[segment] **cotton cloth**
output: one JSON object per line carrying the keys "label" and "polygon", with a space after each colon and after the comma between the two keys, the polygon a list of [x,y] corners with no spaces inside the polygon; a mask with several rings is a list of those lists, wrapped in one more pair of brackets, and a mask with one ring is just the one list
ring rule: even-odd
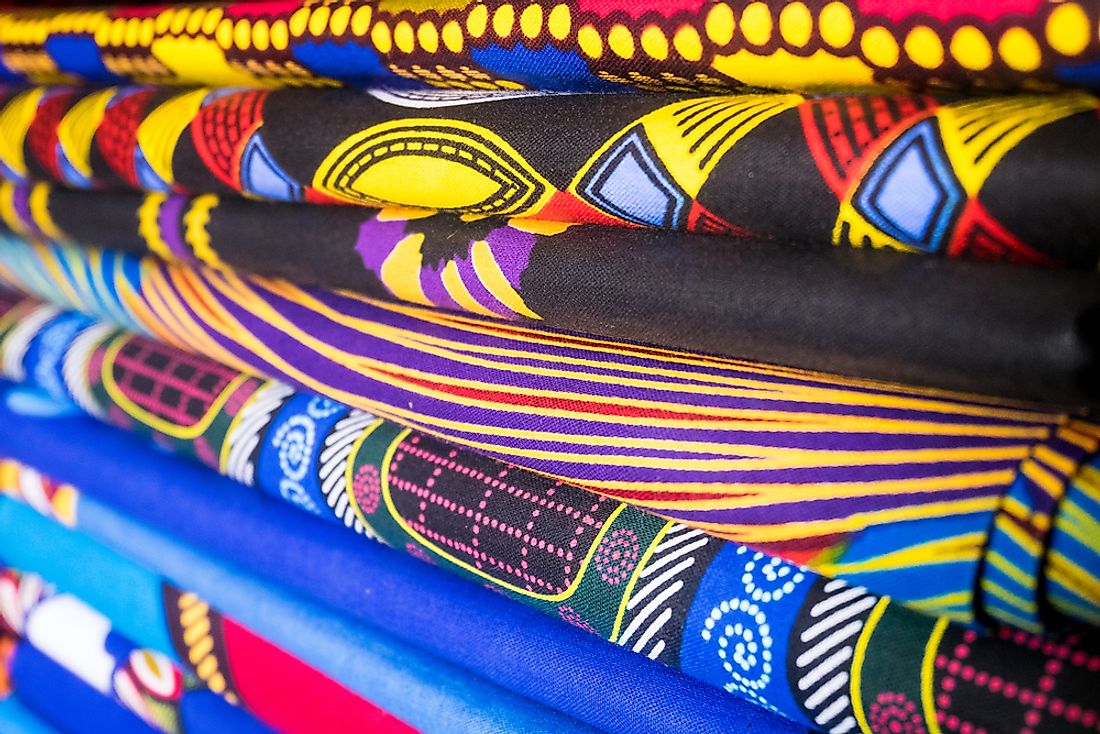
{"label": "cotton cloth", "polygon": [[448,214],[420,215],[394,208],[307,207],[286,203],[259,204],[230,196],[84,192],[53,185],[0,183],[0,216],[12,234],[73,244],[111,247],[188,264],[227,265],[251,273],[498,319],[527,321],[603,337],[867,378],[1068,404],[1100,401],[1100,364],[1096,363],[1100,294],[1095,252],[1075,263],[1094,272],[1073,272],[927,259],[879,250],[795,245],[749,237],[735,239],[577,224],[552,232],[537,220],[492,218],[472,221]]}
{"label": "cotton cloth", "polygon": [[1058,95],[957,98],[866,95],[810,97],[793,94],[689,95],[432,94],[395,91],[184,89],[126,86],[94,90],[54,87],[0,87],[0,175],[7,180],[49,179],[80,188],[115,188],[184,193],[235,193],[254,199],[373,206],[381,204],[452,211],[480,219],[490,215],[759,237],[774,240],[990,257],[1039,264],[1095,262],[1100,218],[1094,203],[1100,196],[1100,120],[1097,97],[1083,92]]}
{"label": "cotton cloth", "polygon": [[236,85],[350,85],[379,84],[479,90],[545,89],[603,91],[647,89],[774,87],[827,88],[906,83],[1006,89],[1060,85],[1098,86],[1097,4],[1092,0],[1059,3],[1055,0],[845,0],[839,1],[564,0],[394,3],[347,0],[322,4],[288,0],[269,2],[196,3],[148,6],[122,4],[81,11],[13,11],[0,16],[0,59],[6,76],[44,81],[71,77],[110,82],[127,79]]}

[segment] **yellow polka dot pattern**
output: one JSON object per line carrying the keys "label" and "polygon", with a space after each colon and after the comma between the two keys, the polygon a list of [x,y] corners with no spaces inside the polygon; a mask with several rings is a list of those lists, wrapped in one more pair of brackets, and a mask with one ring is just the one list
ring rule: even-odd
{"label": "yellow polka dot pattern", "polygon": [[1087,0],[1048,0],[1034,16],[998,26],[965,17],[942,23],[923,16],[919,22],[890,22],[884,17],[860,14],[853,0],[713,0],[694,13],[681,12],[655,22],[651,14],[602,16],[562,0],[477,0],[464,4],[445,0],[419,11],[354,0],[312,0],[291,11],[277,14],[237,14],[229,7],[181,6],[143,17],[115,17],[107,10],[60,11],[50,14],[15,11],[0,14],[0,45],[5,66],[36,81],[61,72],[44,48],[46,39],[57,34],[89,35],[102,52],[105,65],[114,72],[156,78],[172,75],[157,52],[164,39],[202,40],[215,46],[232,68],[289,83],[307,83],[311,75],[294,52],[300,45],[321,43],[356,44],[377,52],[385,65],[429,82],[446,80],[443,70],[456,73],[462,80],[486,82],[499,89],[501,80],[471,79],[473,49],[495,46],[505,49],[521,46],[534,50],[549,46],[578,54],[600,78],[661,82],[662,75],[693,83],[685,67],[699,67],[692,73],[712,79],[711,60],[734,54],[748,54],[760,64],[780,63],[773,58],[777,51],[805,58],[822,53],[840,59],[857,59],[878,74],[878,79],[980,79],[985,86],[1011,85],[1040,72],[1077,59],[1100,57],[1100,18]]}

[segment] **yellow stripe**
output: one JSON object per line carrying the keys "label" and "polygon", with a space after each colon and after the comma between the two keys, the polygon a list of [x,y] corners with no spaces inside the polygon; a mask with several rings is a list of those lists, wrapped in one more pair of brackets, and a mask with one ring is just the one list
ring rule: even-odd
{"label": "yellow stripe", "polygon": [[921,700],[924,718],[930,734],[942,734],[936,715],[936,711],[934,691],[934,661],[948,623],[948,619],[939,619],[934,626],[925,646],[921,669]]}
{"label": "yellow stripe", "polygon": [[482,239],[473,243],[471,248],[472,262],[475,271],[478,277],[487,290],[501,303],[515,313],[533,319],[542,319],[539,315],[532,311],[524,302],[521,295],[515,290],[504,275],[487,242]]}
{"label": "yellow stripe", "polygon": [[866,734],[873,734],[866,718],[862,703],[862,669],[865,659],[867,648],[874,630],[884,614],[889,603],[889,597],[882,597],[875,605],[861,631],[855,647],[851,668],[850,695],[854,714],[862,732]]}

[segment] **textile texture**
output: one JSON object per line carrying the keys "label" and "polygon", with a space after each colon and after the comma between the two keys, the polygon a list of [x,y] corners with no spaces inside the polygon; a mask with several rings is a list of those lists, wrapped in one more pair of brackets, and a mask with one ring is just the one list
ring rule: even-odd
{"label": "textile texture", "polygon": [[[827,567],[832,558],[885,555],[904,568],[959,559],[971,567],[997,536],[1013,566],[997,584],[1012,583],[1013,593],[995,595],[1023,625],[1038,625],[1041,562],[1060,499],[1097,450],[1098,428],[1077,415],[878,386],[761,365],[658,351],[458,317],[219,271],[181,268],[104,251],[7,245],[0,250],[0,272],[7,281],[62,305],[78,308],[243,370],[273,377],[454,445],[498,458],[761,549]],[[145,353],[153,342],[139,342],[123,353],[121,340],[95,364],[88,360],[106,327],[99,327],[65,359],[67,339],[52,340],[47,380],[56,395],[71,391],[86,409],[103,414],[83,383],[103,380],[104,364],[120,364],[108,387],[138,420],[172,437],[191,438],[216,425],[198,450],[210,465],[220,464],[211,447],[230,420],[212,421],[251,394],[242,373],[219,366],[210,373],[184,369],[199,386],[186,401],[175,388],[164,395],[144,361],[167,365],[171,360]],[[48,308],[31,320],[13,303],[4,322],[6,375],[25,380],[22,358],[38,328],[57,314]],[[76,317],[67,326],[70,337],[87,324]],[[71,365],[61,380],[56,363]]]}
{"label": "textile texture", "polygon": [[393,91],[178,89],[115,87],[90,91],[67,87],[7,87],[0,90],[0,174],[9,179],[44,178],[83,188],[134,188],[195,194],[233,192],[260,199],[440,209],[479,217],[492,215],[753,236],[767,239],[983,256],[1037,264],[1095,263],[1100,216],[1093,203],[1100,197],[1100,121],[1097,97],[1082,92],[1061,95],[939,99],[929,96],[876,96],[806,97],[794,94],[690,95],[450,95]]}
{"label": "textile texture", "polygon": [[7,75],[41,81],[77,77],[101,81],[125,79],[240,85],[356,85],[373,84],[504,90],[530,88],[585,90],[774,87],[855,87],[891,83],[1018,88],[1023,86],[1098,85],[1097,3],[1093,0],[961,0],[954,2],[919,0],[736,0],[708,3],[697,0],[562,0],[392,3],[345,0],[325,4],[280,0],[269,2],[199,3],[174,8],[113,5],[95,10],[42,14],[24,11],[0,15],[0,60]]}
{"label": "textile texture", "polygon": [[[273,730],[237,712],[224,698],[198,708],[204,721],[189,727],[184,711],[188,711],[193,721],[195,707],[184,701],[193,695],[210,696],[210,690],[196,678],[187,676],[175,661],[159,651],[141,648],[112,628],[111,620],[73,595],[57,594],[36,575],[25,575],[7,568],[0,576],[0,593],[6,601],[0,620],[8,633],[19,635],[24,643],[33,647],[95,691],[133,714],[154,730],[170,734],[192,734],[196,731],[236,730],[257,734],[273,734]],[[84,730],[93,732],[98,722],[90,720]],[[395,732],[412,730],[396,728]]]}
{"label": "textile texture", "polygon": [[[800,729],[722,688],[699,681],[548,615],[405,554],[398,553],[263,496],[190,461],[148,448],[139,438],[80,415],[57,413],[57,405],[19,392],[9,400],[6,390],[0,415],[15,433],[0,435],[0,451],[26,465],[52,467],[51,474],[80,488],[76,519],[79,530],[158,573],[180,578],[189,587],[202,587],[203,596],[234,607],[233,617],[245,616],[247,600],[227,598],[226,584],[203,582],[189,561],[179,559],[182,543],[227,568],[251,575],[268,590],[283,588],[336,610],[512,691],[609,732],[726,732],[730,721],[744,722],[747,729],[788,732]],[[44,553],[53,558],[51,575],[74,575],[62,558],[49,555],[49,543],[17,544],[23,566],[34,566],[26,553]],[[17,524],[27,533],[36,526],[33,513],[23,511]],[[118,607],[117,593],[100,591],[96,603]],[[24,508],[8,500],[4,511],[13,515]],[[125,468],[107,456],[129,456]],[[88,578],[74,574],[90,597]],[[66,461],[55,461],[64,446]],[[484,700],[475,712],[490,706]]]}
{"label": "textile texture", "polygon": [[[666,533],[664,522],[635,508],[493,459],[330,400],[292,389],[284,383],[251,378],[208,359],[29,301],[0,308],[0,359],[6,376],[25,380],[115,425],[151,437],[159,446],[195,458],[224,475],[286,501],[310,513],[505,590],[521,600],[556,615],[565,605],[587,619],[587,608],[615,610],[630,594],[626,578]],[[1067,477],[1056,511],[1051,505],[1046,519],[1031,518],[1027,539],[1019,533],[1032,486],[1050,481],[1049,466],[1061,460],[1043,447],[1044,464],[1025,459],[1013,484],[998,509],[975,510],[867,530],[823,552],[791,543],[772,550],[831,574],[857,581],[917,609],[966,621],[994,618],[1035,631],[1062,618],[1100,623],[1100,591],[1091,580],[1100,577],[1100,544],[1086,528],[1099,517],[1096,460]],[[611,590],[601,583],[624,552],[631,556]],[[604,633],[614,635],[622,621],[606,617]],[[1076,435],[1063,431],[1065,447]]]}
{"label": "textile texture", "polygon": [[[1035,731],[1063,732],[1081,726],[1063,715],[1076,703],[1074,718],[1095,721],[1090,684],[1100,666],[1100,657],[1089,652],[1088,643],[1075,637],[1047,640],[1004,628],[985,633],[907,610],[860,587],[820,577],[802,568],[725,543],[709,561],[699,558],[693,536],[681,539],[672,527],[654,564],[665,560],[660,574],[644,582],[679,592],[677,581],[693,589],[690,599],[670,599],[665,590],[644,606],[667,605],[665,611],[646,625],[652,650],[663,654],[670,630],[653,627],[663,615],[683,620],[684,632],[678,641],[678,665],[686,673],[822,730],[857,730],[885,734],[897,725],[926,728],[929,718],[945,724],[950,718],[990,731],[1005,731],[1032,725]],[[158,493],[160,525],[188,526],[186,503],[165,498],[162,485],[146,494],[142,504]],[[1013,682],[1011,702],[1025,690],[1023,705],[986,706],[988,684],[998,689]],[[307,583],[324,589],[326,575],[342,576],[349,568],[317,562]],[[245,540],[266,547],[286,542],[277,533],[252,533]],[[206,523],[216,523],[220,513],[213,507],[203,507]],[[685,574],[677,561],[695,558],[697,566]],[[1038,714],[1031,714],[1034,696],[1045,691]],[[260,563],[280,562],[273,546]],[[190,490],[190,502],[205,492],[201,486]],[[972,672],[964,678],[960,666],[971,665]],[[1055,690],[1061,704],[1049,709]],[[977,672],[987,672],[980,682],[971,682]],[[286,574],[302,573],[299,566],[285,569]],[[572,617],[573,625],[582,625],[588,620]],[[1001,680],[995,685],[989,677],[995,671]],[[32,548],[48,548],[49,544],[35,543]]]}
{"label": "textile texture", "polygon": [[[84,192],[44,183],[0,184],[0,218],[11,232],[30,238],[122,249],[187,264],[226,265],[260,275],[284,278],[296,284],[344,288],[371,296],[509,320],[522,319],[593,335],[868,378],[1070,404],[1100,401],[1100,326],[1100,279],[1096,274],[918,258],[895,252],[787,245],[757,238],[729,239],[582,224],[554,229],[531,219],[467,219],[451,214],[422,215],[396,208],[305,207],[290,203],[259,204],[230,196]],[[891,313],[892,328],[881,328],[884,313]],[[1096,268],[1095,254],[1077,264]]]}

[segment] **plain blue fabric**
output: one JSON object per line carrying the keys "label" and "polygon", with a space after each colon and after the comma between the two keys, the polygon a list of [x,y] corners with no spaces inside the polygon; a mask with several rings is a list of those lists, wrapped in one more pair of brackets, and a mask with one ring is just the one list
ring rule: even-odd
{"label": "plain blue fabric", "polygon": [[57,730],[49,725],[27,708],[14,696],[10,696],[6,699],[0,700],[0,731],[4,734],[56,734]]}
{"label": "plain blue fabric", "polygon": [[245,710],[227,703],[223,698],[208,690],[189,691],[182,699],[180,705],[180,714],[185,734],[279,734],[261,722]]}
{"label": "plain blue fabric", "polygon": [[[424,731],[443,734],[511,734],[515,732],[577,734],[593,734],[597,731],[563,714],[502,689],[406,645],[394,642],[319,605],[301,602],[223,568],[85,496],[79,503],[80,532],[69,530],[13,499],[0,497],[0,560],[14,568],[40,574],[61,593],[70,593],[94,607],[102,592],[94,579],[120,577],[135,583],[119,591],[116,607],[128,600],[135,609],[147,609],[155,600],[143,598],[154,587],[160,600],[161,574],[188,591],[194,591],[219,610],[257,634],[291,652],[405,722]],[[221,731],[238,731],[225,720],[237,710],[220,700],[191,706],[192,716],[217,716]],[[159,611],[155,619],[132,619],[133,641],[146,648],[143,630],[163,622]],[[157,573],[150,573],[115,552],[112,547]],[[257,730],[255,718],[247,716],[253,730]]]}
{"label": "plain blue fabric", "polygon": [[503,686],[605,730],[627,734],[659,732],[793,732],[806,730],[761,708],[544,615],[410,557],[279,504],[187,460],[152,451],[140,439],[82,417],[36,418],[15,414],[0,399],[0,452],[79,487],[83,492],[156,529],[253,574],[319,600],[447,660],[451,660]]}
{"label": "plain blue fabric", "polygon": [[17,647],[11,666],[11,673],[17,695],[22,703],[40,718],[67,734],[153,734],[157,731],[136,715],[75,676],[24,640]]}

